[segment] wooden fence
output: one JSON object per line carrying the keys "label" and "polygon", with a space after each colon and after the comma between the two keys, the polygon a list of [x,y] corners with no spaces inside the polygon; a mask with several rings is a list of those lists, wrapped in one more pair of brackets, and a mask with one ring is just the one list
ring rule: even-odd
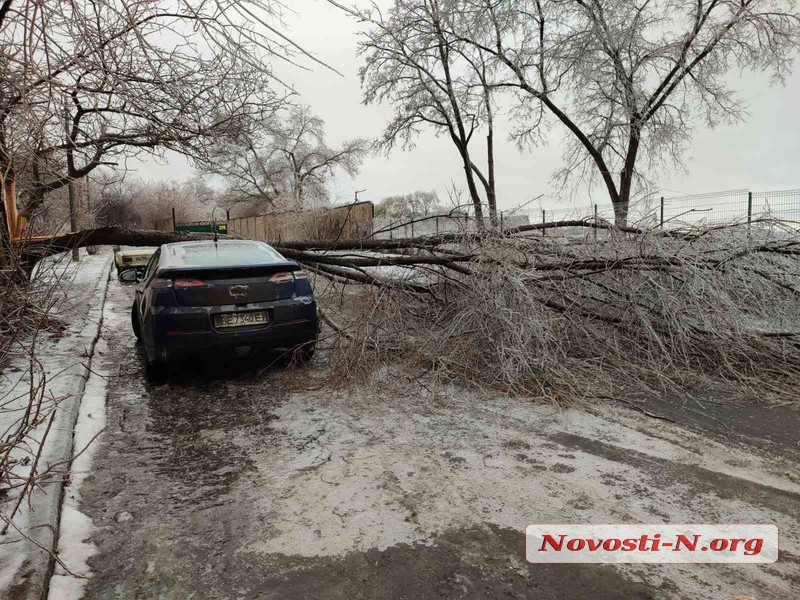
{"label": "wooden fence", "polygon": [[329,241],[339,239],[357,239],[369,236],[372,232],[372,222],[374,207],[372,202],[361,202],[329,209],[323,209],[308,211],[235,218],[228,221],[228,231],[229,235],[250,239],[274,242],[308,240]]}
{"label": "wooden fence", "polygon": [[154,219],[154,229],[160,231],[166,231],[170,232],[174,230],[173,218],[169,217],[166,217],[168,218]]}

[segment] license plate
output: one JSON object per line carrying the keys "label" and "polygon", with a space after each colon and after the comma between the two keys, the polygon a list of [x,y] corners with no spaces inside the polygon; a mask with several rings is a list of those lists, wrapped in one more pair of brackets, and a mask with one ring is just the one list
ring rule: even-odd
{"label": "license plate", "polygon": [[226,313],[215,315],[214,319],[216,327],[221,328],[263,325],[268,323],[268,314],[264,311],[259,312]]}

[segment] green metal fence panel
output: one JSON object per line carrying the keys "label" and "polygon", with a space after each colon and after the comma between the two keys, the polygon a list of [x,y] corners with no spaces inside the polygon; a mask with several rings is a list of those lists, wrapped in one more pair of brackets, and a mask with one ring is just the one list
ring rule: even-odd
{"label": "green metal fence panel", "polygon": [[190,223],[188,224],[179,224],[175,226],[175,231],[178,232],[213,233],[216,226],[217,234],[227,234],[227,223],[217,223],[216,225],[213,223]]}

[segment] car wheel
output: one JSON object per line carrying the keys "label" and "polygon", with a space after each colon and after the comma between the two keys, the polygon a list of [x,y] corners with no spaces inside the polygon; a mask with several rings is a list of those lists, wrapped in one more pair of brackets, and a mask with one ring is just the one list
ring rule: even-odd
{"label": "car wheel", "polygon": [[155,383],[162,382],[167,379],[168,371],[168,365],[166,361],[159,357],[159,353],[156,348],[152,353],[154,358],[151,358],[150,353],[145,348],[145,378],[149,381]]}
{"label": "car wheel", "polygon": [[136,303],[134,302],[131,309],[131,325],[135,336],[137,341],[141,341],[141,331]]}
{"label": "car wheel", "polygon": [[299,365],[304,365],[311,361],[315,353],[315,347],[316,343],[315,341],[311,341],[296,347],[293,353],[293,360]]}

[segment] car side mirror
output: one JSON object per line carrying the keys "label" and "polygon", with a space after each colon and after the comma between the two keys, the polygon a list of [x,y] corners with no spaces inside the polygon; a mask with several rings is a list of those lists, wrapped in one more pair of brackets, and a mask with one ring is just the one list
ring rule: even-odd
{"label": "car side mirror", "polygon": [[119,275],[119,280],[126,282],[136,282],[140,280],[140,277],[135,269],[130,269],[122,271]]}

